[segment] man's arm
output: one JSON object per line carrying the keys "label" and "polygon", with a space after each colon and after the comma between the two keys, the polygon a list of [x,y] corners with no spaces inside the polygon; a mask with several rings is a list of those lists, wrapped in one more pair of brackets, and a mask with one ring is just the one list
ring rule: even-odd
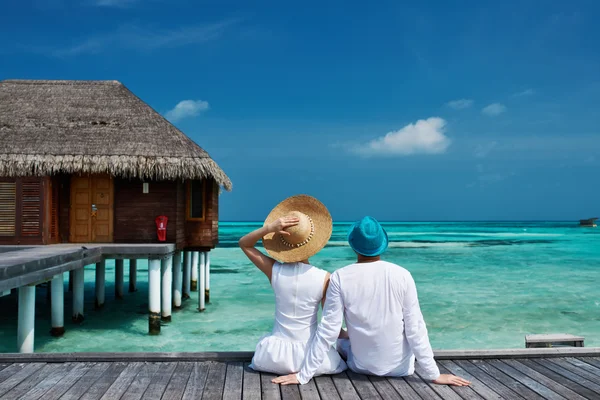
{"label": "man's arm", "polygon": [[423,369],[423,378],[434,381],[440,377],[440,373],[433,356],[433,352],[429,341],[427,329],[419,305],[415,282],[410,273],[405,284],[407,284],[402,306],[403,311],[405,336],[415,356],[418,361],[419,369]]}
{"label": "man's arm", "polygon": [[309,382],[323,362],[327,353],[340,334],[343,320],[343,303],[340,290],[339,275],[335,273],[331,276],[330,280],[321,322],[311,343],[307,350],[303,364],[299,373],[273,379],[273,383],[290,384],[305,384]]}
{"label": "man's arm", "polygon": [[419,305],[415,282],[410,273],[407,282],[407,287],[403,301],[403,312],[405,328],[405,334],[411,348],[418,361],[417,365],[422,372],[423,378],[428,379],[437,384],[459,386],[469,386],[470,382],[460,377],[449,374],[440,374],[439,370],[433,356],[433,352],[431,348],[425,323]]}

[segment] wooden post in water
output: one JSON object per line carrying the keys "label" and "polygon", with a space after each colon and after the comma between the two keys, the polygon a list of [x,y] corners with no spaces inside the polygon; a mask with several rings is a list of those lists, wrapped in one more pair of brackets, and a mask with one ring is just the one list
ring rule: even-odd
{"label": "wooden post in water", "polygon": [[137,260],[135,259],[130,259],[129,262],[129,292],[133,292],[137,291]]}
{"label": "wooden post in water", "polygon": [[171,321],[172,307],[173,298],[172,297],[173,275],[173,255],[168,255],[165,259],[161,260],[162,280],[162,300],[161,317],[162,321],[169,322]]}
{"label": "wooden post in water", "polygon": [[210,303],[210,252],[206,252],[205,255],[206,260],[206,264],[205,268],[206,270],[205,291],[205,299],[206,303]]}
{"label": "wooden post in water", "polygon": [[205,311],[205,279],[206,275],[205,266],[206,256],[205,258],[206,252],[199,252],[199,282],[200,284],[198,289],[198,293],[199,305],[198,310],[201,312]]}
{"label": "wooden post in water", "polygon": [[186,300],[190,298],[191,271],[191,260],[192,256],[190,251],[184,251],[183,262],[183,274],[182,279],[183,283],[182,292],[182,300]]}
{"label": "wooden post in water", "polygon": [[182,298],[182,276],[181,255],[181,251],[176,251],[173,256],[173,308],[177,309],[181,308]]}
{"label": "wooden post in water", "polygon": [[63,335],[65,331],[64,326],[64,277],[62,272],[53,278],[51,282],[51,330],[50,332],[52,336],[58,337]]}
{"label": "wooden post in water", "polygon": [[160,334],[161,301],[160,297],[161,293],[161,260],[157,259],[150,259],[148,262],[149,308],[149,335],[156,335]]}
{"label": "wooden post in water", "polygon": [[196,291],[197,289],[198,276],[199,260],[199,252],[197,251],[193,251],[192,254],[191,276],[191,291]]}
{"label": "wooden post in water", "polygon": [[80,323],[84,320],[84,267],[73,270],[73,298],[72,296],[73,307],[72,318],[73,322]]}
{"label": "wooden post in water", "polygon": [[17,345],[19,353],[33,353],[34,349],[34,334],[35,312],[35,285],[27,285],[19,288],[18,301],[18,320]]}
{"label": "wooden post in water", "polygon": [[124,259],[115,259],[115,296],[118,300],[123,298],[124,274]]}
{"label": "wooden post in water", "polygon": [[99,309],[103,307],[105,302],[105,260],[96,263],[95,278],[95,296],[96,294],[95,303],[95,308]]}

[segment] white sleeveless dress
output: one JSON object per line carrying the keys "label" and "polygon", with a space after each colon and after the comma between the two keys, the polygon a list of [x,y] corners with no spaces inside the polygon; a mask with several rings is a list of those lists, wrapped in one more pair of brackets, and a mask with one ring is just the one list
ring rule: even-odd
{"label": "white sleeveless dress", "polygon": [[[283,264],[276,262],[273,267],[271,280],[271,284],[275,294],[276,304],[274,327],[271,334],[262,338],[257,345],[250,367],[256,370],[283,375],[297,372],[301,369],[306,350],[317,329],[317,314],[323,295],[323,286],[327,272],[310,265],[302,263],[289,263]],[[316,375],[329,374],[334,374],[344,371],[347,367],[345,363],[335,349],[331,347],[323,363],[317,371]]]}

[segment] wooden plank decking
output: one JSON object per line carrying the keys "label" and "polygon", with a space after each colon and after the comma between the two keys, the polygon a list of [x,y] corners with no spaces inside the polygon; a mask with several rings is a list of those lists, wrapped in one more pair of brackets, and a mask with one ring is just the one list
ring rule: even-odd
{"label": "wooden plank decking", "polygon": [[123,361],[21,362],[0,364],[0,399],[115,399],[161,399],[165,400],[190,399],[223,399],[230,400],[289,399],[308,400],[331,399],[353,400],[366,399],[543,399],[600,399],[600,357],[556,357],[548,358],[476,359],[445,359],[437,362],[442,372],[458,374],[472,381],[471,387],[450,387],[431,384],[421,379],[418,374],[401,378],[384,378],[360,375],[349,371],[338,375],[317,377],[307,385],[281,387],[270,382],[274,375],[255,372],[243,361]]}

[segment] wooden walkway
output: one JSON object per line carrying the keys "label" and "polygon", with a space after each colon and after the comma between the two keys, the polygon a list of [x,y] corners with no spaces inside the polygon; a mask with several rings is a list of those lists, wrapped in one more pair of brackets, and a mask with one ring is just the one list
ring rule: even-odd
{"label": "wooden walkway", "polygon": [[65,244],[34,246],[0,246],[0,288],[0,292],[27,285],[41,283],[50,280],[57,274],[81,268],[110,258],[119,259],[135,259],[160,258],[175,252],[175,245],[171,243],[139,244],[95,244]]}
{"label": "wooden walkway", "polygon": [[258,373],[248,368],[248,362],[199,361],[65,362],[21,362],[0,364],[0,399],[46,400],[57,399],[169,399],[249,399],[284,399],[305,400],[330,399],[354,400],[363,399],[457,399],[600,399],[600,357],[559,357],[557,358],[442,360],[438,362],[442,373],[458,374],[472,381],[471,387],[451,387],[435,385],[425,382],[417,375],[401,378],[366,377],[349,371],[338,375],[318,377],[305,386],[279,386],[271,383],[272,374]]}

